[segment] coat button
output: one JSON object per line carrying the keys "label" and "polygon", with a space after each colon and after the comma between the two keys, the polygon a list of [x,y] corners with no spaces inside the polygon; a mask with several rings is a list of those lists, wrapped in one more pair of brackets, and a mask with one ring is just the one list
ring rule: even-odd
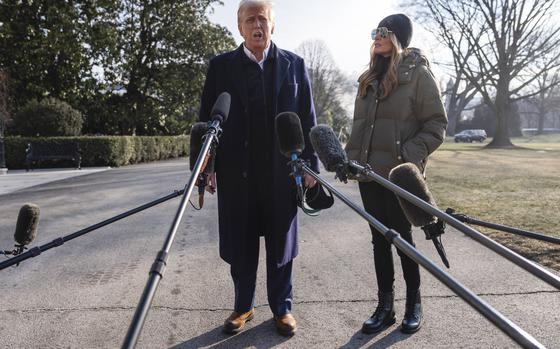
{"label": "coat button", "polygon": [[370,127],[373,129],[374,127],[373,123]]}
{"label": "coat button", "polygon": [[400,141],[398,139],[396,142],[397,145],[400,145]]}
{"label": "coat button", "polygon": [[398,160],[402,160],[402,156],[398,156],[397,158]]}
{"label": "coat button", "polygon": [[245,170],[242,174],[243,178],[247,178],[247,173]]}
{"label": "coat button", "polygon": [[244,148],[248,148],[249,141],[248,143],[247,139],[245,142],[244,140]]}

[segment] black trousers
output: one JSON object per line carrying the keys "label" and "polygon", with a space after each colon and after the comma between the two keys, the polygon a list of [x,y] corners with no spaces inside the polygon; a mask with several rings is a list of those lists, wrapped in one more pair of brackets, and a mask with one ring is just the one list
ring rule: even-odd
{"label": "black trousers", "polygon": [[[396,231],[408,242],[414,246],[411,229],[411,225],[406,218],[398,202],[396,195],[375,182],[360,182],[359,187],[362,200],[365,210],[387,227]],[[376,275],[379,291],[385,292],[389,292],[393,290],[394,278],[393,254],[391,249],[391,245],[380,232],[378,232],[370,225],[372,233],[372,238],[374,257]],[[420,276],[418,264],[397,249],[398,256],[400,256],[405,282],[407,287],[407,291],[414,291],[419,289],[420,285]]]}

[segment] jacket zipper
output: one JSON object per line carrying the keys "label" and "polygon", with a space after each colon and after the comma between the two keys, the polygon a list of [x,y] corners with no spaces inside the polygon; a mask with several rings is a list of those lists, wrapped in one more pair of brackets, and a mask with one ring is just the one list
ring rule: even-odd
{"label": "jacket zipper", "polygon": [[369,141],[367,147],[365,151],[365,163],[367,164],[369,159],[369,155],[371,147],[371,143],[373,139],[373,133],[374,131],[376,118],[379,104],[379,98],[375,98],[376,105],[374,111],[374,113],[371,126],[370,127],[370,136]]}

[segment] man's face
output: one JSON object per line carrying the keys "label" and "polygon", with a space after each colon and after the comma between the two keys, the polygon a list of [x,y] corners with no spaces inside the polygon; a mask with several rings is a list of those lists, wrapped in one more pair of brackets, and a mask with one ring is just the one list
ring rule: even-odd
{"label": "man's face", "polygon": [[265,7],[247,7],[242,13],[238,25],[239,30],[241,35],[244,39],[245,45],[251,52],[262,52],[269,45],[274,29],[274,23],[269,20],[267,11]]}

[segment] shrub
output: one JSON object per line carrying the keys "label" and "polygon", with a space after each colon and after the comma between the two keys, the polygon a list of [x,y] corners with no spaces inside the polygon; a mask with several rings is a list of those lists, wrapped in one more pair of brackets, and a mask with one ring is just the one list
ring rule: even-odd
{"label": "shrub", "polygon": [[79,111],[74,109],[67,103],[54,98],[48,98],[41,101],[32,100],[23,107],[14,117],[14,125],[10,133],[18,135],[31,137],[38,136],[44,137],[61,136],[80,136],[84,118]]}
{"label": "shrub", "polygon": [[[28,143],[37,142],[47,147],[49,143],[78,142],[82,155],[82,166],[119,166],[178,157],[187,155],[189,151],[189,136],[160,136],[156,137],[146,136],[83,136],[79,137],[11,137],[5,138],[6,148],[6,164],[9,169],[25,168],[25,150]],[[33,167],[47,166],[52,167],[53,163],[44,162]]]}

